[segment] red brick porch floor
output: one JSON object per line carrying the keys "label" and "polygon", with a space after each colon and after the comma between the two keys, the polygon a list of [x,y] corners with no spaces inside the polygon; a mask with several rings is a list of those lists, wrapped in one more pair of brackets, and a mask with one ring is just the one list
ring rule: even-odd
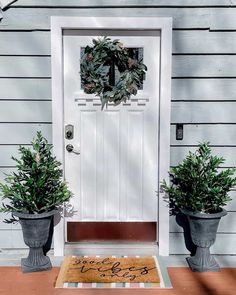
{"label": "red brick porch floor", "polygon": [[55,289],[54,284],[59,271],[59,267],[54,267],[51,271],[27,274],[23,274],[18,266],[8,267],[0,267],[0,295],[70,295],[74,294],[85,295],[136,295],[184,295],[236,295],[236,268],[221,268],[221,271],[217,273],[193,273],[186,267],[169,267],[168,270],[173,287],[172,289],[122,289],[76,289],[72,290],[66,289]]}

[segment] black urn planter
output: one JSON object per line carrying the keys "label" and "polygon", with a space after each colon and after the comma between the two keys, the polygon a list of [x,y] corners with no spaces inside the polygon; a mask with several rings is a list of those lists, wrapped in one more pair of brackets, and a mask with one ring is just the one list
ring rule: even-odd
{"label": "black urn planter", "polygon": [[211,271],[216,272],[220,270],[220,268],[218,264],[214,258],[210,253],[210,247],[214,244],[219,223],[220,219],[227,214],[227,211],[223,209],[218,213],[211,214],[203,213],[194,213],[185,209],[181,209],[181,212],[187,216],[189,222],[190,228],[191,237],[193,242],[197,247],[195,255],[186,259],[192,271],[197,272],[206,272]]}
{"label": "black urn planter", "polygon": [[46,244],[49,237],[49,231],[53,216],[57,211],[54,210],[49,212],[38,214],[27,214],[16,212],[13,213],[14,216],[18,217],[22,228],[23,236],[25,244],[29,247],[29,253],[27,258],[21,258],[21,267],[23,272],[34,272],[48,270],[52,268],[51,262],[49,257],[44,254],[43,250],[43,246]]}

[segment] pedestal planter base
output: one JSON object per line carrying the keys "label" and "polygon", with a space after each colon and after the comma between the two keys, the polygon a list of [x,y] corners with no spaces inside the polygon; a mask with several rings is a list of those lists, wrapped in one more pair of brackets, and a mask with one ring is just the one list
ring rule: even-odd
{"label": "pedestal planter base", "polygon": [[44,265],[34,265],[36,266],[28,265],[27,262],[27,258],[22,258],[21,261],[21,268],[23,273],[34,272],[50,270],[52,267],[51,261],[50,261],[49,257],[47,257],[49,262]]}
{"label": "pedestal planter base", "polygon": [[214,257],[210,254],[210,252],[209,248],[204,248],[198,247],[196,252],[195,256],[186,258],[187,262],[188,262],[189,266],[193,272],[216,272],[220,271],[220,268]]}
{"label": "pedestal planter base", "polygon": [[27,258],[22,258],[21,260],[21,264],[22,272],[33,272],[49,270],[52,268],[51,262],[48,256],[45,256],[42,248],[30,248],[29,254]]}

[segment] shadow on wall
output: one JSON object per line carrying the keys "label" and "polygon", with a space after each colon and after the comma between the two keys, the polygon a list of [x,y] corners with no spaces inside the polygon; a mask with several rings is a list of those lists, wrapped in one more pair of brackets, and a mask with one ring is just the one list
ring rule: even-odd
{"label": "shadow on wall", "polygon": [[64,216],[67,217],[72,217],[76,212],[75,210],[74,212],[73,206],[68,203],[67,203],[63,206],[59,207],[58,211],[53,217],[51,221],[49,232],[49,236],[47,241],[44,247],[43,248],[44,255],[46,255],[50,250],[52,246],[53,237],[54,231],[54,226],[56,226],[61,221],[63,214],[63,210],[64,212]]}
{"label": "shadow on wall", "polygon": [[185,245],[187,249],[190,253],[191,256],[194,256],[196,252],[196,247],[192,241],[189,224],[187,217],[183,213],[179,212],[177,213],[176,214],[176,221],[179,226],[183,228],[184,237]]}

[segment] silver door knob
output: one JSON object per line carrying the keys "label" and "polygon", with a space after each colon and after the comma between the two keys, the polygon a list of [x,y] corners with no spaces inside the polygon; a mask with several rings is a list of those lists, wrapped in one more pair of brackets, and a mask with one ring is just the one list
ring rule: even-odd
{"label": "silver door knob", "polygon": [[76,154],[80,154],[80,151],[79,150],[75,150],[73,145],[72,144],[68,144],[66,145],[66,149],[70,154],[72,152]]}

